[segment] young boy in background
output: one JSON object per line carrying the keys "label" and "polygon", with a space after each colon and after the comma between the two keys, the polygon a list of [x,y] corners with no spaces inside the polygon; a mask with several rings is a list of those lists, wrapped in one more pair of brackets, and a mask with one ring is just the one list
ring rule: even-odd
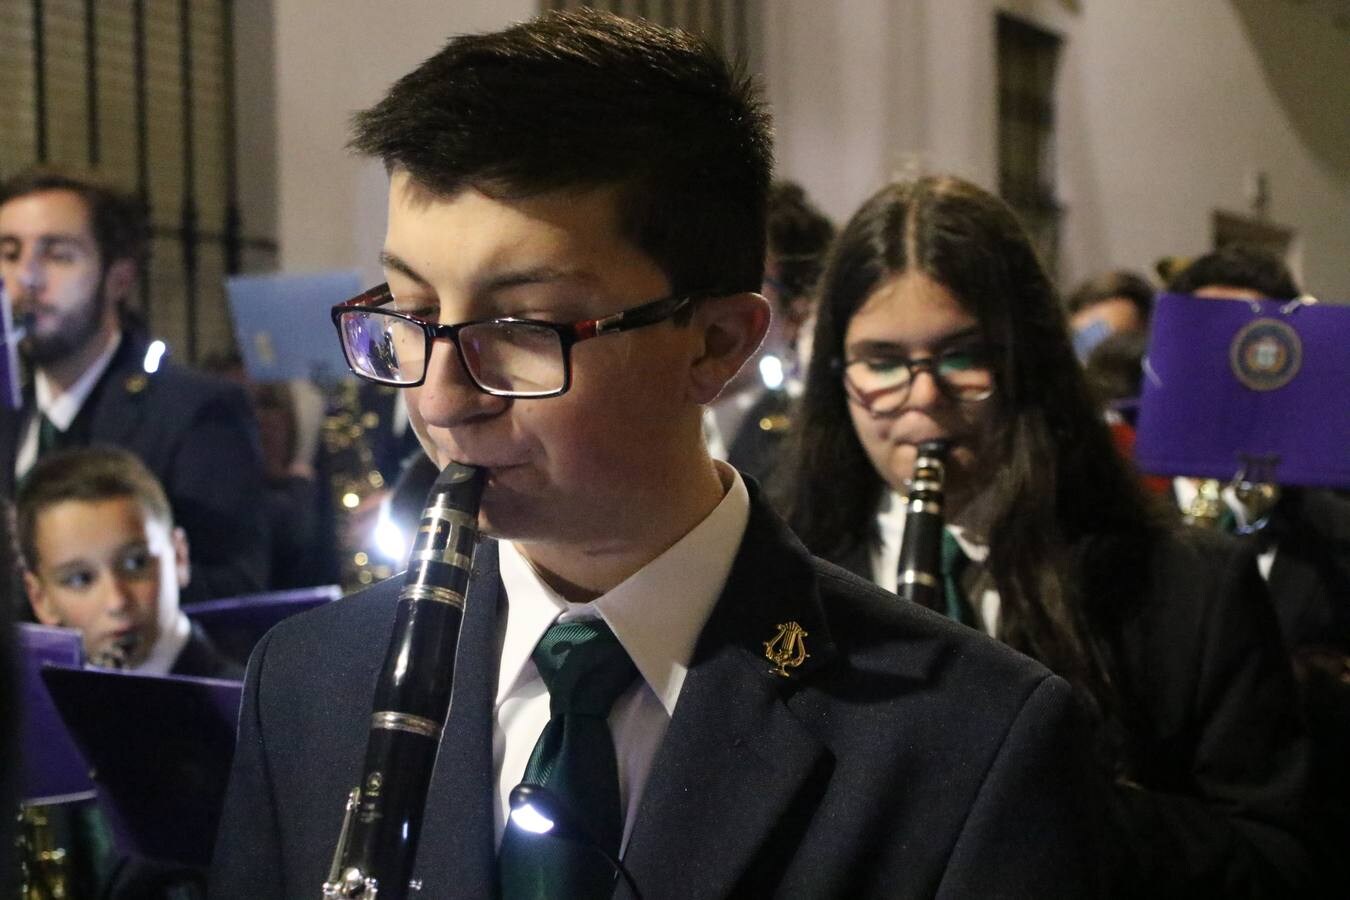
{"label": "young boy in background", "polygon": [[193,625],[179,607],[179,593],[189,580],[188,545],[184,531],[174,525],[171,508],[161,484],[132,453],[117,448],[98,446],[54,453],[36,463],[17,494],[17,533],[26,592],[35,616],[40,623],[76,628],[83,634],[86,657],[95,665],[143,673],[241,679],[242,668],[219,653],[198,626]]}

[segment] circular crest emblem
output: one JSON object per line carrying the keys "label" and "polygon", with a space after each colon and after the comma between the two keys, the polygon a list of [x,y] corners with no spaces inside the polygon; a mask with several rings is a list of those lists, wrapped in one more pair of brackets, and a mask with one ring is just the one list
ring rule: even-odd
{"label": "circular crest emblem", "polygon": [[1301,366],[1302,358],[1302,344],[1297,332],[1285,323],[1272,318],[1259,318],[1243,327],[1233,339],[1230,349],[1230,362],[1233,373],[1243,385],[1258,391],[1271,391],[1284,387],[1295,377]]}

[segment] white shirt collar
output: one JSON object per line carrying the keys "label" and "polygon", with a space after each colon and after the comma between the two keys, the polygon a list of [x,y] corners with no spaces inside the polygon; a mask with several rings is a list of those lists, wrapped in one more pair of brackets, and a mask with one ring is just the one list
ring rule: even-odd
{"label": "white shirt collar", "polygon": [[980,538],[972,531],[956,524],[948,524],[947,529],[953,536],[967,558],[973,562],[983,564],[987,561],[989,553],[989,547],[988,542]]}
{"label": "white shirt collar", "polygon": [[[884,498],[879,508],[876,521],[881,539],[881,546],[873,551],[874,566],[880,563],[889,563],[889,570],[895,570],[898,566],[899,549],[902,542],[907,509],[903,496],[891,489]],[[982,538],[973,530],[948,521],[945,527],[955,538],[969,560],[981,563],[986,562],[989,552],[988,541]]]}
{"label": "white shirt collar", "polygon": [[121,332],[115,331],[103,351],[69,389],[59,396],[55,396],[55,389],[41,368],[37,370],[34,377],[35,397],[37,407],[57,429],[64,432],[68,430],[95,386],[106,370],[122,339]]}
{"label": "white shirt collar", "polygon": [[500,571],[507,598],[507,618],[496,699],[499,708],[522,677],[538,676],[529,660],[536,644],[553,621],[598,617],[606,622],[635,663],[637,669],[669,715],[673,713],[697,638],[722,592],[744,534],[749,515],[749,494],[738,472],[724,463],[716,462],[725,492],[723,499],[703,521],[654,560],[620,584],[589,603],[569,603],[547,585],[511,542],[500,543]]}
{"label": "white shirt collar", "polygon": [[[881,503],[876,519],[881,541],[871,549],[870,556],[872,579],[878,586],[893,592],[897,590],[899,558],[903,538],[907,506],[898,492],[890,491]],[[979,537],[974,531],[957,524],[947,523],[946,530],[951,533],[969,560],[981,566],[987,562],[989,554],[988,541]],[[999,606],[998,596],[991,579],[984,588],[975,593],[974,605],[987,631],[994,634],[997,625]]]}
{"label": "white shirt collar", "polygon": [[143,662],[130,670],[138,674],[155,675],[167,675],[173,667],[179,655],[188,642],[191,631],[191,624],[187,616],[180,610],[169,627],[161,631],[159,639]]}

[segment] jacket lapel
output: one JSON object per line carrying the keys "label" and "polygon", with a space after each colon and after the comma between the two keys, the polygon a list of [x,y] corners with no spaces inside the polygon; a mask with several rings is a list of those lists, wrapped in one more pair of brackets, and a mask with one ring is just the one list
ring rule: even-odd
{"label": "jacket lapel", "polygon": [[493,773],[493,702],[497,683],[498,633],[498,606],[501,590],[495,541],[483,540],[476,554],[458,646],[450,712],[429,786],[418,861],[413,876],[423,881],[423,897],[492,897],[495,892],[494,808],[496,794]]}
{"label": "jacket lapel", "polygon": [[16,488],[14,473],[18,448],[19,427],[23,417],[22,411],[13,411],[6,406],[0,409],[0,486],[4,486],[0,493],[0,497],[13,497]]}
{"label": "jacket lapel", "polygon": [[[750,522],[726,587],[698,642],[670,727],[655,760],[624,861],[638,885],[679,885],[682,897],[719,897],[731,894],[760,849],[796,801],[795,815],[803,812],[798,799],[814,776],[823,776],[829,761],[826,750],[793,713],[793,696],[810,685],[813,675],[828,664],[835,653],[816,591],[814,567],[804,549],[754,497]],[[810,656],[786,676],[773,674],[765,647],[787,622],[795,622],[806,632],[803,642]],[[708,803],[715,796],[719,821],[709,828]]]}
{"label": "jacket lapel", "polygon": [[1268,588],[1270,596],[1283,623],[1295,623],[1317,607],[1317,594],[1321,589],[1314,566],[1293,554],[1289,548],[1281,547],[1276,553],[1269,573]]}
{"label": "jacket lapel", "polygon": [[144,397],[151,378],[143,370],[144,345],[124,332],[120,344],[103,375],[85,402],[71,427],[86,436],[79,443],[110,443],[125,446],[138,431],[145,411]]}

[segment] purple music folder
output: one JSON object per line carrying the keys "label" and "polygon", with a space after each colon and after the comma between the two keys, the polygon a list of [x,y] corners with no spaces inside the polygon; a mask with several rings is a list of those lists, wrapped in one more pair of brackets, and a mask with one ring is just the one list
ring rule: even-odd
{"label": "purple music folder", "polygon": [[195,866],[209,866],[232,759],[242,687],[240,682],[172,676],[149,676],[95,668],[48,667],[40,673],[75,741],[92,766],[100,803],[122,853]]}
{"label": "purple music folder", "polygon": [[14,324],[11,305],[0,279],[0,402],[17,411],[22,406],[22,380],[17,347],[21,337]]}
{"label": "purple music folder", "polygon": [[1134,457],[1141,470],[1152,474],[1200,476],[1228,480],[1244,472],[1250,480],[1292,485],[1350,487],[1350,306],[1266,301],[1217,300],[1164,294],[1157,299],[1145,367]]}
{"label": "purple music folder", "polygon": [[16,628],[20,656],[18,677],[21,701],[21,768],[20,799],[29,804],[54,803],[90,797],[94,788],[89,776],[89,767],[73,742],[39,674],[44,665],[79,666],[83,663],[82,639],[79,630],[21,623]]}
{"label": "purple music folder", "polygon": [[342,592],[337,585],[324,585],[202,602],[183,606],[183,611],[203,628],[222,652],[241,661],[247,660],[254,646],[268,630],[283,619],[339,598]]}

